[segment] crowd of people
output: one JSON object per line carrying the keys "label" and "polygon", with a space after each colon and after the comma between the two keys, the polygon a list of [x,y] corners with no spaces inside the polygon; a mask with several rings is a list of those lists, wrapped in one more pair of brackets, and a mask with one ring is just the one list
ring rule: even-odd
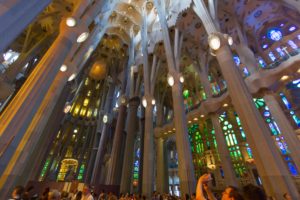
{"label": "crowd of people", "polygon": [[[212,179],[210,174],[204,174],[199,178],[196,189],[196,193],[192,194],[191,196],[187,194],[183,195],[180,197],[168,194],[161,194],[157,192],[153,192],[151,200],[220,200],[268,200],[267,196],[262,188],[251,184],[246,185],[241,190],[233,186],[229,186],[221,193],[213,192],[209,186]],[[55,189],[51,190],[47,187],[40,197],[38,194],[31,194],[21,186],[16,186],[11,195],[11,200],[145,200],[146,196],[138,194],[120,194],[118,198],[113,192],[106,193],[103,191],[98,195],[94,193],[92,188],[86,184],[81,191],[76,191],[73,193],[64,192],[64,191],[61,192]],[[286,200],[292,200],[289,194],[285,193],[282,197]]]}

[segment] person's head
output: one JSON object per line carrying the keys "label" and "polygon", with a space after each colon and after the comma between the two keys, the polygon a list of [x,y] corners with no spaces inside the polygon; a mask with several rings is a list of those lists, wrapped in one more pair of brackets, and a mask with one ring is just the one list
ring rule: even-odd
{"label": "person's head", "polygon": [[22,186],[16,186],[13,191],[12,193],[12,197],[15,198],[20,198],[24,192],[24,187]]}
{"label": "person's head", "polygon": [[87,195],[91,194],[91,187],[88,185],[84,185],[83,189],[82,194],[86,196]]}
{"label": "person's head", "polygon": [[286,192],[283,196],[285,200],[292,200],[292,197],[287,193]]}
{"label": "person's head", "polygon": [[228,187],[223,191],[222,196],[222,200],[244,200],[243,196],[240,193],[237,188],[233,186],[230,186]]}
{"label": "person's head", "polygon": [[267,197],[263,189],[259,187],[252,184],[249,184],[245,186],[244,185],[243,190],[244,196],[246,200],[250,200],[254,199],[259,200],[267,200]]}
{"label": "person's head", "polygon": [[53,190],[49,192],[48,196],[48,200],[60,200],[61,199],[61,195],[59,191],[57,190]]}

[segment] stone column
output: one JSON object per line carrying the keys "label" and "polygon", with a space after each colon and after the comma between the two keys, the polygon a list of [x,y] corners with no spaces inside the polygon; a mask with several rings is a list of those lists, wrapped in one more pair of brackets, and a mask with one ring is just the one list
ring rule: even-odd
{"label": "stone column", "polygon": [[111,110],[112,102],[114,94],[115,87],[114,83],[111,83],[106,97],[104,109],[102,115],[99,115],[99,120],[97,126],[97,131],[99,130],[98,127],[102,125],[100,140],[97,148],[97,152],[94,166],[91,181],[94,184],[98,184],[100,179],[101,169],[102,163],[105,153],[105,148],[107,143],[109,131],[110,124],[109,120],[107,123],[103,123],[102,119],[104,115],[108,115],[108,118]]}
{"label": "stone column", "polygon": [[[23,150],[28,147],[27,142],[31,139],[31,135],[38,134],[35,141],[37,141],[41,133],[39,129],[34,131],[33,130],[46,122],[38,124],[37,123],[40,118],[45,115],[50,115],[50,113],[44,113],[40,112],[42,105],[44,110],[50,97],[49,95],[47,100],[45,96],[59,71],[60,66],[62,65],[79,33],[80,33],[86,30],[84,26],[78,25],[77,27],[69,28],[65,26],[64,20],[61,24],[61,31],[58,37],[44,56],[18,93],[11,102],[4,113],[0,117],[1,124],[0,133],[1,140],[0,147],[2,153],[1,157],[0,172],[1,176],[0,181],[0,189],[4,187],[6,188],[1,191],[7,191],[5,190],[12,186],[6,180],[13,180],[18,173],[18,172],[14,170],[23,165],[15,163],[26,161],[26,156],[30,155],[29,152],[22,154]],[[62,84],[61,86],[56,85],[52,87],[62,89],[66,80],[61,78],[58,82]],[[24,160],[17,159],[21,156],[25,156]],[[53,94],[53,98],[59,96]]]}
{"label": "stone column", "polygon": [[1,23],[0,32],[0,52],[3,52],[18,35],[33,21],[36,16],[42,12],[45,8],[47,6],[51,3],[51,0],[34,0],[28,1],[15,0],[11,1],[4,1],[0,2],[0,25]]}
{"label": "stone column", "polygon": [[293,199],[299,199],[299,194],[295,185],[279,153],[270,135],[270,133],[262,117],[256,108],[252,99],[252,97],[242,77],[239,73],[232,58],[232,54],[227,41],[221,33],[217,33],[204,3],[203,0],[194,0],[195,6],[195,11],[202,21],[208,34],[208,35],[215,34],[220,38],[221,45],[219,49],[215,51],[216,57],[220,65],[221,70],[224,77],[227,82],[228,87],[228,91],[232,99],[232,102],[240,118],[246,133],[247,139],[252,150],[257,168],[263,183],[263,185],[268,195],[281,199],[283,194],[287,192],[291,195]]}
{"label": "stone column", "polygon": [[125,145],[124,156],[123,165],[121,178],[120,191],[122,193],[130,193],[130,191],[132,180],[133,165],[134,159],[134,146],[137,130],[138,119],[137,116],[137,111],[139,104],[139,99],[138,97],[134,97],[129,100],[129,105],[127,118],[126,127],[127,133]]}
{"label": "stone column", "polygon": [[153,106],[151,103],[151,99],[147,98],[148,105],[145,109],[145,122],[144,143],[144,150],[143,155],[144,153],[143,162],[143,175],[142,192],[147,198],[147,199],[151,197],[153,189],[154,173],[154,144],[153,123]]}
{"label": "stone column", "polygon": [[270,92],[267,93],[266,92],[263,98],[264,98],[266,104],[270,110],[271,114],[278,126],[282,135],[288,146],[288,150],[291,152],[290,155],[295,163],[299,173],[300,167],[300,142],[289,120],[287,119],[285,114],[278,102],[275,96]]}
{"label": "stone column", "polygon": [[167,152],[165,140],[163,138],[159,138],[155,141],[157,141],[157,179],[157,188],[156,190],[161,193],[167,193],[169,192],[168,177],[168,165]]}
{"label": "stone column", "polygon": [[224,176],[225,182],[227,185],[238,186],[238,181],[234,171],[234,169],[231,158],[229,152],[220,123],[217,114],[214,114],[210,116],[215,130],[215,134],[217,143],[217,147],[218,151],[221,161],[222,168],[224,171]]}
{"label": "stone column", "polygon": [[[123,147],[122,142],[125,138],[124,137],[124,131],[126,116],[126,105],[123,103],[124,104],[120,105],[119,110],[117,122],[115,131],[112,149],[111,155],[110,162],[107,175],[106,184],[111,185],[120,185],[121,178],[121,174],[123,161],[123,157],[121,157],[123,151],[125,150],[121,148]],[[125,159],[127,159],[126,156]]]}
{"label": "stone column", "polygon": [[[158,13],[159,19],[161,25],[164,44],[168,67],[169,74],[174,77],[174,84],[172,87],[173,109],[174,111],[174,121],[176,132],[176,147],[177,147],[179,167],[178,166],[179,173],[181,194],[191,194],[195,192],[196,183],[195,178],[194,169],[188,135],[187,120],[184,107],[182,91],[182,84],[179,80],[179,72],[178,72],[180,64],[180,45],[177,45],[177,49],[173,51],[178,53],[175,56],[172,50],[169,33],[168,26],[165,15],[164,6],[164,1],[160,0],[155,0],[154,3]],[[177,30],[177,37],[175,37],[175,43],[176,45],[179,39]]]}

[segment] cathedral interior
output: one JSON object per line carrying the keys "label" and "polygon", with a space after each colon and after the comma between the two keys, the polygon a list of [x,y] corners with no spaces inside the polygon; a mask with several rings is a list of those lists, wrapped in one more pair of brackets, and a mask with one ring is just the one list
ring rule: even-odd
{"label": "cathedral interior", "polygon": [[194,193],[198,178],[204,173],[211,173],[213,177],[212,188],[219,192],[228,185],[241,186],[251,183],[263,187],[268,196],[281,200],[284,193],[290,194],[295,200],[300,198],[300,1],[296,0],[55,0],[0,0],[0,200],[8,196],[15,185],[34,184],[36,188],[51,184],[63,187],[70,182],[72,187],[85,183],[123,193],[140,193],[150,197],[153,191],[179,196]]}

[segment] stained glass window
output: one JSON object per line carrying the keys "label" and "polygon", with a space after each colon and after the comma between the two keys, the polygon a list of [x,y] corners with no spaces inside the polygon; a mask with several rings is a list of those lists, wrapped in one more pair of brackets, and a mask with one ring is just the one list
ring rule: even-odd
{"label": "stained glass window", "polygon": [[291,48],[296,49],[298,49],[298,47],[295,43],[294,41],[290,40],[289,39],[288,44],[289,44]]}
{"label": "stained glass window", "polygon": [[273,53],[274,52],[269,52],[269,54],[268,54],[270,59],[272,60],[270,61],[275,61],[276,59],[276,58]]}
{"label": "stained glass window", "polygon": [[265,120],[265,121],[268,125],[272,135],[274,137],[276,144],[285,160],[288,160],[286,159],[287,157],[289,158],[287,164],[290,170],[290,172],[293,176],[295,173],[295,171],[291,171],[292,168],[289,167],[293,165],[292,161],[293,162],[289,157],[290,151],[289,153],[288,147],[283,136],[282,137],[281,132],[277,124],[272,117],[271,113],[265,103],[264,99],[260,98],[254,98],[254,103],[255,101],[256,106],[261,113]]}
{"label": "stained glass window", "polygon": [[284,93],[280,93],[281,100],[282,100],[285,106],[289,111],[289,113],[295,123],[299,128],[300,126],[300,118],[297,116],[292,108],[292,107],[286,96],[285,97]]}
{"label": "stained glass window", "polygon": [[267,37],[274,41],[278,41],[282,39],[283,35],[282,37],[282,32],[277,28],[272,28],[274,29],[270,29],[267,34],[269,36]]}

